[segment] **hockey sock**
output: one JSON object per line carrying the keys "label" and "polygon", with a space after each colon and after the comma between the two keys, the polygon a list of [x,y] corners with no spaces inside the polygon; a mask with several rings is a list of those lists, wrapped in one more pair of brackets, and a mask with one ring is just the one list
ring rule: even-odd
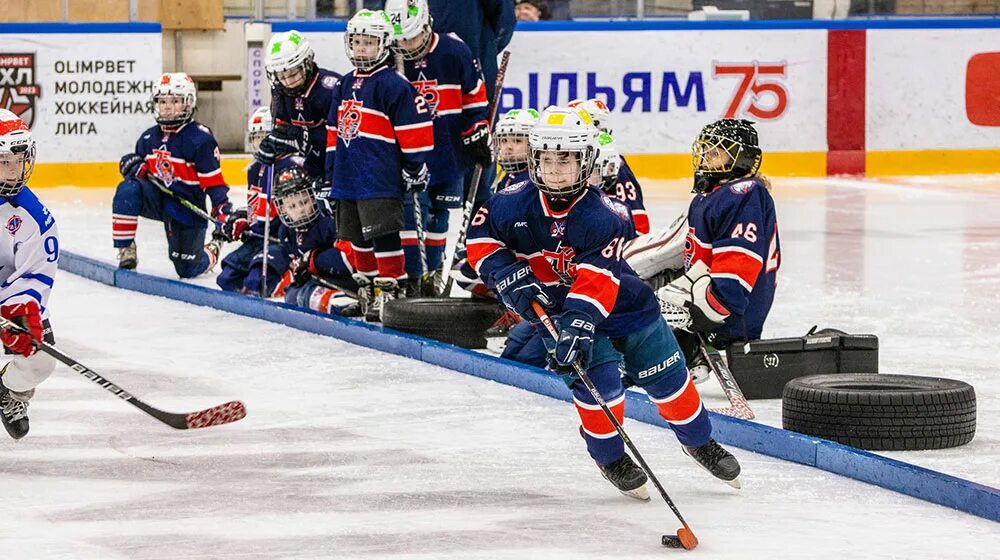
{"label": "hockey sock", "polygon": [[377,264],[378,276],[393,278],[397,280],[404,280],[408,278],[405,268],[404,257],[400,235],[397,231],[393,233],[384,235],[377,237],[373,240],[374,246],[374,254]]}
{"label": "hockey sock", "polygon": [[666,420],[682,445],[689,447],[699,447],[707,442],[712,432],[711,422],[695,385],[689,374],[685,371],[682,375],[665,376],[653,384],[644,387],[651,400],[657,407],[660,416]]}
{"label": "hockey sock", "polygon": [[[589,454],[598,464],[607,465],[621,458],[624,453],[624,443],[611,422],[583,383],[578,378],[572,386],[573,399],[582,424],[582,434],[586,442]],[[617,363],[611,362],[588,369],[588,373],[608,406],[620,424],[624,421],[624,404],[625,396]]]}
{"label": "hockey sock", "polygon": [[449,222],[449,210],[445,208],[432,208],[430,211],[429,221],[426,233],[426,246],[428,270],[433,271],[440,269],[445,250],[446,238]]}
{"label": "hockey sock", "polygon": [[351,246],[355,256],[357,271],[362,274],[370,278],[373,278],[378,275],[378,266],[373,247],[371,244],[364,246],[352,242]]}
{"label": "hockey sock", "polygon": [[138,215],[142,208],[142,184],[137,180],[126,180],[119,184],[115,192],[112,207],[112,225],[113,243],[115,248],[121,248],[129,246],[134,240],[138,222]]}

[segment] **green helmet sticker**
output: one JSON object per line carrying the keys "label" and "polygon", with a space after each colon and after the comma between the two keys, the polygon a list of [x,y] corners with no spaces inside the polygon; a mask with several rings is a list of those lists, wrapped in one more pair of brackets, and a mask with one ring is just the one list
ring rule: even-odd
{"label": "green helmet sticker", "polygon": [[282,45],[282,42],[278,41],[273,43],[271,51],[271,54],[275,54],[280,53]]}
{"label": "green helmet sticker", "polygon": [[411,4],[408,9],[408,15],[412,17],[417,16],[419,13],[419,9],[415,4]]}
{"label": "green helmet sticker", "polygon": [[534,109],[530,108],[525,110],[527,111],[526,112],[536,119],[539,119],[540,117],[539,113]]}
{"label": "green helmet sticker", "polygon": [[605,146],[612,143],[614,141],[612,136],[606,132],[602,132],[598,137],[598,141],[600,146]]}
{"label": "green helmet sticker", "polygon": [[302,39],[301,35],[300,35],[296,32],[291,32],[289,36],[289,41],[297,45],[301,43]]}

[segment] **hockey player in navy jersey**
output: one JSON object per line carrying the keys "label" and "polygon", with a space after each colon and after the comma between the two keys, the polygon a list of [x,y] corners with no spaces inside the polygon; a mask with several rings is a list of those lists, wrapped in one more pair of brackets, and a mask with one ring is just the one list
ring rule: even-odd
{"label": "hockey player in navy jersey", "polygon": [[16,440],[24,437],[29,431],[27,408],[37,386],[55,370],[55,360],[46,353],[38,352],[33,340],[55,344],[49,320],[49,295],[53,286],[59,257],[59,235],[54,218],[44,205],[26,185],[32,173],[35,161],[35,141],[26,123],[9,110],[0,109],[0,217],[7,230],[6,241],[0,245],[0,316],[20,326],[24,330],[0,329],[0,341],[4,347],[5,363],[0,371],[0,419],[9,435]]}
{"label": "hockey player in navy jersey", "polygon": [[[135,237],[139,216],[163,222],[168,242],[169,257],[179,278],[192,278],[210,270],[217,261],[221,242],[215,239],[205,245],[206,220],[183,206],[177,199],[184,199],[205,210],[205,197],[209,197],[211,216],[224,223],[232,209],[221,170],[219,148],[210,129],[192,119],[197,102],[194,81],[185,73],[166,73],[155,86],[152,97],[157,124],[143,132],[136,143],[134,152],[123,156],[119,167],[123,180],[116,189],[112,209],[113,245],[118,250],[119,268],[134,269],[138,263]],[[147,178],[147,174],[154,176],[171,191],[172,196],[165,194]]]}
{"label": "hockey player in navy jersey", "polygon": [[359,292],[359,307],[348,314],[364,311],[369,319],[378,319],[378,313],[385,301],[399,296],[408,280],[399,232],[403,229],[403,194],[425,191],[429,178],[427,158],[434,148],[433,124],[426,100],[404,77],[392,68],[389,47],[394,32],[388,18],[383,11],[361,10],[348,23],[345,39],[347,53],[355,68],[341,79],[334,91],[330,114],[327,119],[327,178],[331,183],[330,198],[336,201],[336,219],[339,237],[351,242],[364,287]]}
{"label": "hockey player in navy jersey", "polygon": [[[625,203],[630,209],[632,214],[636,232],[641,235],[648,234],[650,230],[650,224],[647,212],[644,206],[642,191],[640,184],[623,156],[617,152],[617,148],[614,144],[610,147],[615,150],[617,162],[613,161],[611,157],[611,150],[604,150],[604,158],[608,161],[599,161],[598,170],[611,167],[616,170],[617,177],[605,176],[602,180],[602,189],[608,194],[617,198]],[[568,105],[586,110],[594,120],[597,127],[600,131],[607,134],[613,138],[613,132],[610,120],[610,111],[606,104],[599,99],[573,100]]]}
{"label": "hockey player in navy jersey", "polygon": [[573,374],[572,364],[581,363],[620,423],[624,419],[624,399],[619,363],[635,384],[646,391],[689,455],[715,476],[737,487],[740,467],[736,459],[711,438],[711,422],[685,366],[683,355],[662,317],[654,294],[621,259],[622,246],[635,235],[628,207],[587,184],[596,157],[598,132],[586,111],[558,107],[548,109],[530,135],[529,181],[514,184],[498,192],[481,207],[472,223],[468,243],[469,261],[504,304],[528,320],[538,320],[531,304],[540,303],[556,318],[558,340],[545,339],[551,351],[550,366],[567,379],[582,423],[581,431],[589,452],[604,476],[626,495],[647,500],[646,475],[625,452],[624,443],[580,379]]}
{"label": "hockey player in navy jersey", "polygon": [[[426,247],[427,270],[436,277],[444,254],[450,209],[462,207],[464,176],[476,162],[486,167],[492,163],[486,90],[479,64],[468,47],[455,34],[435,34],[426,0],[386,0],[385,11],[396,28],[392,50],[402,60],[405,76],[424,98],[434,123],[434,152],[428,156],[430,179],[428,189],[421,195]],[[408,275],[418,277],[421,268],[411,199],[407,199],[404,214],[406,221],[403,239]],[[432,292],[439,279],[432,278],[422,284]]]}
{"label": "hockey player in navy jersey", "polygon": [[[275,238],[280,224],[277,208],[272,201],[268,209],[268,200],[261,187],[266,180],[262,173],[268,168],[253,160],[247,169],[247,207],[235,210],[217,233],[225,240],[232,242],[238,241],[242,244],[222,259],[220,275],[215,280],[221,289],[252,295],[261,295],[262,267],[265,229],[269,231],[271,237]],[[270,132],[272,125],[270,110],[266,107],[259,107],[248,121],[248,142],[252,151],[256,152],[263,138]],[[297,155],[281,156],[273,165],[276,172],[293,165],[304,166],[304,159]],[[268,274],[268,285],[262,293],[273,294],[278,289],[280,274]],[[268,243],[268,259],[279,258],[281,250],[278,243]],[[269,218],[270,227],[264,227]]]}
{"label": "hockey player in navy jersey", "polygon": [[283,154],[297,153],[305,157],[307,172],[315,179],[321,179],[325,176],[326,130],[326,118],[329,113],[333,90],[341,75],[333,71],[318,67],[315,61],[315,54],[307,39],[296,30],[274,34],[267,45],[265,53],[265,68],[272,90],[271,110],[273,115],[275,128],[262,144],[255,157],[264,164],[270,164]]}
{"label": "hockey player in navy jersey", "polygon": [[352,253],[349,242],[337,240],[336,226],[332,217],[320,211],[317,205],[311,179],[301,166],[291,166],[275,172],[273,194],[282,224],[277,234],[281,241],[282,258],[272,261],[277,277],[289,273],[284,296],[285,302],[324,313],[338,313],[354,301],[346,292],[356,293],[358,286],[352,276],[355,272]]}
{"label": "hockey player in navy jersey", "polygon": [[[689,206],[687,238],[684,256],[686,273],[658,291],[659,298],[690,313],[692,331],[704,333],[711,344],[721,349],[735,341],[760,338],[765,320],[773,302],[780,259],[780,248],[775,207],[764,178],[758,174],[762,156],[757,133],[749,120],[723,119],[703,127],[693,146],[695,196]],[[677,332],[686,354],[692,357],[697,354],[698,338],[684,331]]]}

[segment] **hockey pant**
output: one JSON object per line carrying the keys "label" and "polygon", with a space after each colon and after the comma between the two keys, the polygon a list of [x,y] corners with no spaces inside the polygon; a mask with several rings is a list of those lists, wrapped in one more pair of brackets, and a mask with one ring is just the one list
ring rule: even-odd
{"label": "hockey pant", "polygon": [[[9,361],[0,372],[3,385],[13,392],[26,393],[31,391],[51,375],[56,365],[55,359],[41,351],[36,351],[31,357],[25,357],[19,354],[12,354],[9,350],[5,349]],[[42,324],[43,328],[43,340],[50,345],[55,343],[49,319],[45,319]]]}
{"label": "hockey pant", "polygon": [[[424,192],[419,195],[422,214],[422,224],[424,229],[427,264],[427,273],[440,269],[445,251],[450,209],[462,207],[463,178],[459,177],[451,182],[432,184]],[[412,194],[404,197],[404,229],[401,234],[406,260],[407,274],[412,278],[420,277],[421,265]]]}
{"label": "hockey pant", "polygon": [[403,201],[399,199],[370,199],[357,201],[347,200],[338,200],[336,206],[336,219],[339,239],[350,241],[355,260],[357,272],[369,278],[380,277],[394,278],[401,282],[407,279],[404,254],[400,234],[404,221]]}
{"label": "hockey pant", "polygon": [[174,266],[177,275],[181,278],[192,278],[201,274],[214,266],[216,257],[204,249],[207,226],[204,221],[195,225],[185,224],[172,217],[166,207],[168,196],[154,185],[142,179],[131,178],[123,181],[118,185],[113,200],[112,211],[113,241],[115,249],[129,246],[134,240],[138,222],[138,216],[163,222],[168,244],[168,255]]}
{"label": "hockey pant", "polygon": [[[602,397],[620,423],[624,420],[625,389],[621,377],[622,370],[636,386],[641,387],[657,407],[660,416],[666,420],[681,444],[687,447],[698,447],[707,443],[711,433],[711,422],[697,390],[688,373],[685,360],[676,340],[664,320],[658,319],[649,325],[629,335],[612,339],[599,335],[595,337],[591,361],[588,367],[588,374]],[[574,375],[567,374],[562,376],[570,387],[582,425],[582,433],[591,456],[598,464],[607,465],[621,458],[625,454],[624,443],[583,382]],[[547,347],[553,345],[549,336],[536,333],[535,340],[527,337],[522,322],[511,330],[511,340],[517,332],[519,348],[511,351],[520,357],[532,360],[537,366],[538,346],[542,347],[542,361]]]}
{"label": "hockey pant", "polygon": [[[225,291],[238,292],[256,295],[260,290],[262,279],[263,240],[258,238],[252,238],[242,244],[223,259],[221,264],[222,269],[216,281],[220,288]],[[268,243],[268,266],[267,293],[273,295],[278,289],[284,274],[290,266],[290,261],[284,253],[280,244],[274,243]]]}

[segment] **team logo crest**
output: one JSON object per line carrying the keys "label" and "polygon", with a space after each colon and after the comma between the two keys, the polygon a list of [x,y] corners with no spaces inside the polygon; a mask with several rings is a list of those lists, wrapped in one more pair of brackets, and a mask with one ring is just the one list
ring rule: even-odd
{"label": "team logo crest", "polygon": [[26,122],[28,126],[32,127],[35,114],[36,99],[41,95],[40,86],[36,83],[35,60],[35,53],[0,53],[0,108],[9,110]]}
{"label": "team logo crest", "polygon": [[753,180],[744,180],[729,185],[729,189],[736,194],[746,194],[753,186]]}
{"label": "team logo crest", "polygon": [[437,109],[440,102],[440,96],[437,89],[438,83],[437,79],[430,80],[426,79],[422,72],[417,79],[411,83],[425,99],[432,118],[436,118],[437,114]]}
{"label": "team logo crest", "polygon": [[361,110],[363,106],[363,102],[353,99],[342,101],[338,113],[337,133],[339,138],[343,140],[345,145],[349,146],[350,142],[359,136],[363,115]]}
{"label": "team logo crest", "polygon": [[627,220],[630,219],[627,207],[618,200],[602,194],[601,199],[605,206],[611,210],[620,217]]}
{"label": "team logo crest", "polygon": [[304,111],[304,98],[300,97],[296,97],[294,101],[294,106],[296,111]]}
{"label": "team logo crest", "polygon": [[10,217],[7,222],[6,227],[7,230],[11,236],[14,236],[20,228],[22,224],[22,220],[19,216],[15,214]]}
{"label": "team logo crest", "polygon": [[564,220],[558,220],[553,222],[550,226],[550,235],[555,238],[560,239],[564,236],[566,227]]}
{"label": "team logo crest", "polygon": [[542,255],[548,262],[563,284],[572,284],[576,274],[576,265],[572,262],[576,252],[570,247],[563,247],[561,242],[555,251],[542,250]]}
{"label": "team logo crest", "polygon": [[525,188],[529,183],[527,180],[519,182],[510,184],[499,191],[497,194],[501,194],[508,195],[515,194],[519,192]]}
{"label": "team logo crest", "polygon": [[154,157],[153,168],[157,177],[158,177],[167,185],[171,184],[176,178],[173,168],[173,164],[170,160],[171,154],[166,148],[164,144],[158,149],[152,151]]}

